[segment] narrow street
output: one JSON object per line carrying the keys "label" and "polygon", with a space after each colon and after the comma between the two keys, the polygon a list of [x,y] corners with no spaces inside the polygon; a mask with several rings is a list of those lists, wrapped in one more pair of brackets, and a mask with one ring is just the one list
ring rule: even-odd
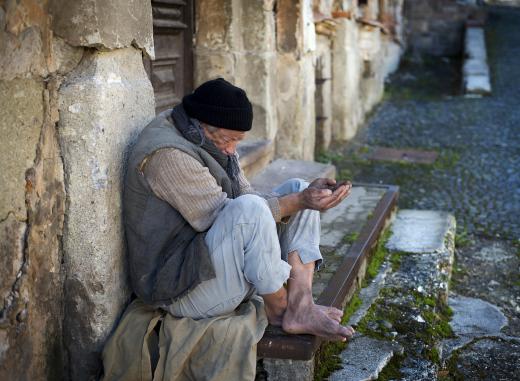
{"label": "narrow street", "polygon": [[[491,70],[493,92],[491,96],[480,98],[467,98],[460,93],[460,59],[405,57],[400,69],[391,79],[387,87],[385,100],[368,120],[367,124],[352,144],[345,148],[337,147],[323,159],[333,162],[338,167],[339,177],[352,179],[356,182],[396,184],[400,186],[399,209],[445,210],[456,215],[457,225],[455,263],[450,291],[455,295],[481,299],[499,307],[509,321],[497,336],[477,338],[455,351],[448,361],[453,372],[448,379],[487,380],[520,379],[520,192],[520,21],[520,9],[490,8],[486,31],[488,59]],[[390,161],[374,157],[377,147],[426,151],[438,154],[436,161],[427,165],[412,160]]]}

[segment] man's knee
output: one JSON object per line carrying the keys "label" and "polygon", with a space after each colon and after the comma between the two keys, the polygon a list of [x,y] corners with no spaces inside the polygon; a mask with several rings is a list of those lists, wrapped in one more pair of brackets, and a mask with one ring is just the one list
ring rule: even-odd
{"label": "man's knee", "polygon": [[257,221],[265,218],[268,219],[272,219],[272,215],[268,206],[266,200],[257,195],[247,194],[238,197],[234,199],[226,206],[227,212],[229,212],[238,215],[242,219],[247,219]]}

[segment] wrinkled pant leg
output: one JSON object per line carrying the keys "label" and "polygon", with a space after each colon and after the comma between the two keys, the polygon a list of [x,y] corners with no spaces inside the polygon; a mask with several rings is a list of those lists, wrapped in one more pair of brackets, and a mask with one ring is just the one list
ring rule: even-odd
{"label": "wrinkled pant leg", "polygon": [[244,195],[228,202],[218,216],[206,235],[205,239],[216,274],[216,278],[203,282],[185,296],[164,308],[174,316],[182,317],[203,318],[217,316],[231,312],[248,296],[255,292],[262,295],[273,293],[280,289],[288,278],[291,266],[281,259],[280,248],[275,222],[265,200],[255,195]]}
{"label": "wrinkled pant leg", "polygon": [[[315,262],[317,269],[323,261],[319,246],[321,230],[320,221],[320,215],[318,211],[306,209],[297,213],[291,217],[287,223],[282,223],[278,224],[278,231],[280,240],[282,260],[288,261],[288,254],[293,251],[297,251],[301,260],[305,264]],[[307,188],[309,183],[301,179],[290,179],[274,189],[275,193],[281,196],[292,193],[299,192]]]}

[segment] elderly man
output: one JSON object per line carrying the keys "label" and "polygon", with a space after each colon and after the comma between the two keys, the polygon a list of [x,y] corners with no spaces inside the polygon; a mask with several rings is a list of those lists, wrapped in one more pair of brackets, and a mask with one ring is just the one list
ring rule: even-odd
{"label": "elderly man", "polygon": [[313,273],[322,261],[319,245],[319,212],[334,207],[350,193],[350,183],[335,188],[335,180],[319,179],[309,184],[297,179],[290,180],[278,187],[269,195],[260,195],[254,191],[241,170],[237,159],[236,148],[252,125],[252,106],[243,90],[222,79],[216,79],[203,84],[191,94],[184,97],[181,104],[160,114],[143,130],[131,152],[125,185],[124,204],[126,233],[129,253],[131,278],[134,291],[145,302],[162,308],[174,316],[198,319],[221,315],[231,312],[242,302],[255,293],[263,297],[269,323],[283,327],[286,332],[314,334],[330,340],[345,340],[353,334],[352,328],[341,325],[342,310],[314,304],[311,293]]}

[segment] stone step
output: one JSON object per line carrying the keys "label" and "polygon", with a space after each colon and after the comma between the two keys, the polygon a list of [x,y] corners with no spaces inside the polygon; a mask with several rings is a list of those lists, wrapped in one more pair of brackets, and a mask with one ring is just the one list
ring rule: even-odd
{"label": "stone step", "polygon": [[251,178],[264,169],[272,160],[274,156],[274,144],[271,140],[265,139],[263,140],[259,140],[243,141],[238,144],[237,149],[239,156],[239,161],[242,169],[247,178]]}
{"label": "stone step", "polygon": [[348,322],[358,327],[358,332],[345,350],[340,355],[342,368],[331,375],[330,380],[357,381],[375,379],[396,354],[401,354],[398,367],[401,374],[400,379],[415,380],[425,380],[436,379],[438,365],[433,357],[438,357],[442,339],[436,337],[447,322],[438,320],[447,306],[448,288],[454,254],[455,218],[446,212],[409,210],[403,210],[398,212],[391,228],[392,233],[386,244],[388,254],[379,274],[369,286],[360,291],[361,306]]}
{"label": "stone step", "polygon": [[262,171],[251,179],[251,183],[256,190],[262,192],[270,192],[275,186],[280,184],[286,180],[292,178],[300,178],[309,181],[322,177],[335,178],[336,168],[330,164],[323,164],[311,161],[295,160],[281,159],[277,159],[270,164]]}

